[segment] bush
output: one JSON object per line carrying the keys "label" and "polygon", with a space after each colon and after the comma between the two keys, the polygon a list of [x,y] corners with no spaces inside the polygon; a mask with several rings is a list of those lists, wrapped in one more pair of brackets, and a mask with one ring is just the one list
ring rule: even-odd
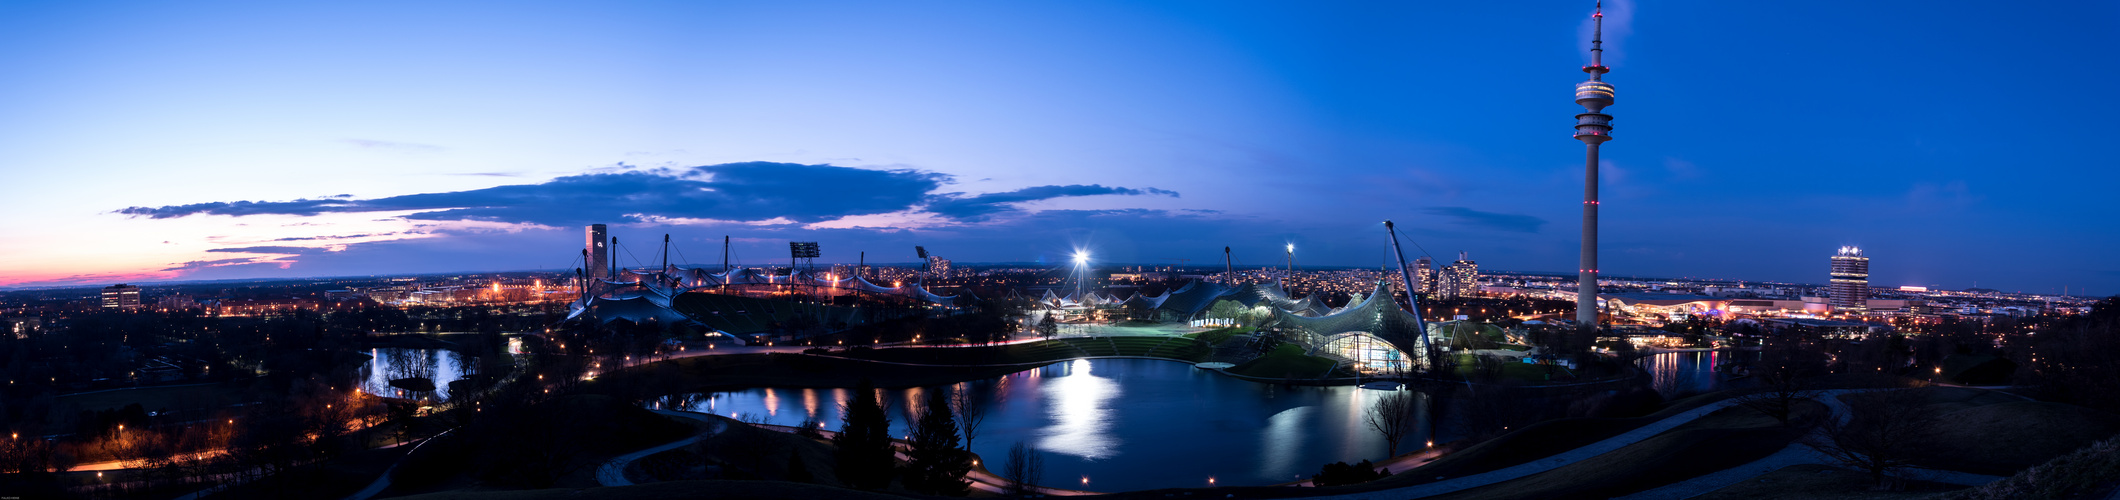
{"label": "bush", "polygon": [[814,419],[807,419],[800,423],[795,433],[796,435],[812,439],[825,439],[822,430],[822,424]]}
{"label": "bush", "polygon": [[1368,460],[1364,460],[1352,466],[1344,462],[1337,462],[1324,465],[1320,473],[1313,476],[1312,482],[1314,486],[1333,486],[1357,484],[1371,481],[1389,476],[1391,472],[1378,469]]}

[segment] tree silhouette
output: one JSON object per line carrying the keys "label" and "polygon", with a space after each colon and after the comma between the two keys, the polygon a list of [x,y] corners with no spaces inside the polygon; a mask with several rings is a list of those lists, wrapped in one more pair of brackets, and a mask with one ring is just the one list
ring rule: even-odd
{"label": "tree silhouette", "polygon": [[969,455],[960,445],[958,430],[946,391],[934,387],[924,391],[928,395],[925,404],[919,409],[908,453],[909,459],[905,468],[904,483],[907,488],[917,492],[949,496],[962,496],[966,494],[969,482],[964,479],[971,467]]}
{"label": "tree silhouette", "polygon": [[1404,437],[1411,433],[1419,422],[1419,399],[1412,391],[1401,390],[1391,392],[1380,398],[1371,406],[1365,416],[1365,422],[1385,438],[1390,456],[1394,457],[1398,456],[1397,450]]}
{"label": "tree silhouette", "polygon": [[893,444],[889,436],[889,420],[872,382],[864,377],[854,390],[856,396],[842,407],[843,423],[841,429],[833,437],[837,475],[842,482],[858,489],[877,490],[888,486],[895,463]]}

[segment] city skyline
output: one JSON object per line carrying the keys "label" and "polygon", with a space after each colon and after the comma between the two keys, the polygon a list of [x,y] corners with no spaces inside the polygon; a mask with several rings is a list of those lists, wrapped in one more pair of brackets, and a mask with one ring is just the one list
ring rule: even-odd
{"label": "city skyline", "polygon": [[[605,223],[623,240],[676,233],[681,248],[711,254],[729,234],[744,265],[783,263],[786,241],[820,241],[826,262],[909,262],[914,244],[958,263],[1062,261],[1079,245],[1095,249],[1098,262],[1211,262],[1228,245],[1243,266],[1275,266],[1288,243],[1306,266],[1373,266],[1386,261],[1382,219],[1435,257],[1468,250],[1490,268],[1565,273],[1576,257],[1573,143],[1555,134],[1574,107],[1551,96],[1581,78],[1553,68],[1587,64],[1587,6],[1560,2],[1526,7],[1357,5],[1322,7],[1103,4],[970,6],[912,12],[848,3],[809,13],[795,7],[639,4],[589,15],[563,7],[431,7],[406,20],[388,6],[98,9],[62,4],[11,4],[6,60],[31,76],[8,84],[0,160],[15,181],[0,230],[31,237],[0,241],[0,287],[185,280],[577,268],[584,224]],[[2114,69],[2070,62],[2068,49],[2114,43],[2109,4],[1981,12],[1979,44],[1958,43],[1968,6],[1778,4],[1769,16],[1743,6],[1608,3],[1605,62],[1629,75],[1625,147],[1605,152],[1604,274],[1821,283],[1818,256],[1851,245],[1879,258],[1871,284],[2110,294],[2120,289],[2120,272],[2103,259],[2120,249],[2094,187],[2118,180],[2095,154],[2114,104],[2087,99]],[[1807,132],[1771,136],[1772,148],[1756,147],[1759,107]],[[1931,70],[1971,59],[1983,68],[1938,79]],[[1964,123],[1999,124],[1966,141]],[[1582,34],[1550,30],[1582,20]]]}

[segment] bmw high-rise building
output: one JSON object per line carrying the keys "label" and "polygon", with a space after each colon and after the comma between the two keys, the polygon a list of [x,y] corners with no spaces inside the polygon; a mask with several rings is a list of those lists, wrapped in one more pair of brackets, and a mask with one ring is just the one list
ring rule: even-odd
{"label": "bmw high-rise building", "polygon": [[1828,300],[1833,310],[1858,313],[1866,311],[1866,301],[1869,290],[1868,279],[1869,258],[1863,256],[1860,248],[1852,246],[1840,247],[1838,252],[1831,260],[1829,293]]}

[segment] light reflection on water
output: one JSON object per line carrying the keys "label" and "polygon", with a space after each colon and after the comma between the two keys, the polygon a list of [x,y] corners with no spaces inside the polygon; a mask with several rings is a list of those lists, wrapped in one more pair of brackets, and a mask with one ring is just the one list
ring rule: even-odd
{"label": "light reflection on water", "polygon": [[1282,446],[1282,444],[1303,442],[1303,434],[1310,430],[1306,417],[1317,409],[1311,405],[1288,409],[1269,417],[1265,431],[1260,436],[1260,446],[1264,452],[1257,474],[1264,476],[1271,475],[1275,472],[1294,468],[1297,457],[1297,446]]}
{"label": "light reflection on water", "polygon": [[1076,360],[1067,364],[1068,376],[1059,377],[1043,387],[1043,398],[1052,402],[1047,405],[1047,411],[1054,424],[1041,431],[1042,438],[1035,445],[1042,450],[1076,456],[1090,460],[1107,458],[1113,454],[1121,441],[1107,431],[1112,419],[1106,404],[1120,394],[1120,388],[1113,380],[1095,376],[1090,360]]}
{"label": "light reflection on water", "polygon": [[1726,364],[1756,360],[1759,356],[1758,352],[1690,351],[1664,353],[1647,356],[1636,362],[1650,375],[1652,387],[1660,394],[1668,398],[1705,393],[1732,387],[1742,387],[1751,382],[1743,380],[1729,380],[1718,372],[1717,367]]}
{"label": "light reflection on water", "polygon": [[[469,368],[468,359],[458,352],[439,349],[385,348],[370,349],[371,360],[361,366],[362,390],[368,393],[391,397],[417,398],[427,396],[439,401],[447,401],[449,383],[464,378],[464,371]],[[437,389],[430,395],[417,393],[390,386],[389,380],[424,376],[433,381]]]}
{"label": "light reflection on water", "polygon": [[[1289,387],[1243,381],[1166,360],[1100,359],[1065,362],[1000,377],[957,384],[943,390],[965,392],[990,414],[971,445],[986,460],[1004,460],[1009,446],[1020,440],[1047,452],[1045,477],[1057,487],[1077,487],[1077,477],[1088,476],[1095,491],[1112,491],[1201,486],[1213,475],[1221,485],[1266,485],[1310,477],[1325,463],[1384,458],[1384,441],[1363,422],[1362,412],[1385,393],[1345,387]],[[851,398],[851,389],[772,389],[742,391],[675,395],[650,403],[665,408],[683,408],[729,416],[747,416],[780,425],[799,425],[809,419],[831,430],[841,427],[841,403]],[[878,390],[887,407],[893,437],[909,435],[909,410],[920,405],[926,389]],[[1430,438],[1433,426],[1424,421],[1401,446],[1408,453]],[[804,391],[799,405],[788,391]]]}

